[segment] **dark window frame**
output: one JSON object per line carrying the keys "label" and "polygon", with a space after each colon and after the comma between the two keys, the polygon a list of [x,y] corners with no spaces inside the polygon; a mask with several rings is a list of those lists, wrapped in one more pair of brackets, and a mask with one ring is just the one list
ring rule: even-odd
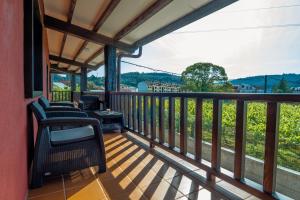
{"label": "dark window frame", "polygon": [[39,7],[38,0],[24,0],[24,80],[25,94],[25,98],[32,98],[43,95],[43,34],[43,26],[41,20],[40,10]]}

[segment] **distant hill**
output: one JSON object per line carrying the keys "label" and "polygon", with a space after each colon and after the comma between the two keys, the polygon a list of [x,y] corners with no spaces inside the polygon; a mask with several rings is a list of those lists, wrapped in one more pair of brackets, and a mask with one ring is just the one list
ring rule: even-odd
{"label": "distant hill", "polygon": [[131,86],[136,87],[139,82],[146,81],[156,82],[165,83],[171,83],[180,84],[181,82],[181,77],[165,73],[145,73],[133,72],[129,72],[131,73],[127,73],[121,74],[121,83],[127,85]]}
{"label": "distant hill", "polygon": [[[147,81],[166,83],[170,83],[181,84],[181,77],[165,73],[148,73],[131,72],[127,73],[121,74],[121,83],[130,86],[137,87],[138,82]],[[269,89],[272,89],[275,84],[276,86],[283,77],[288,83],[289,87],[300,87],[300,74],[284,74],[282,75],[267,75],[267,84]],[[264,86],[265,76],[253,76],[249,77],[234,79],[229,81],[234,85],[247,84],[252,85],[263,90]],[[98,86],[104,86],[104,77],[97,77],[93,75],[88,77],[88,81],[92,82]],[[64,82],[70,80],[70,77],[56,75],[53,77],[55,82]],[[79,83],[80,79],[78,75],[76,81]]]}
{"label": "distant hill", "polygon": [[[270,90],[275,84],[276,86],[283,77],[288,83],[289,87],[300,87],[300,74],[285,74],[281,75],[267,75],[267,85]],[[264,88],[265,80],[265,76],[251,76],[253,77],[249,77],[234,79],[229,81],[234,85],[247,84],[252,85],[258,88]]]}
{"label": "distant hill", "polygon": [[[127,73],[121,74],[121,84],[128,85],[128,86],[137,87],[137,84],[140,82],[145,81],[149,81],[165,83],[173,83],[180,84],[181,82],[181,78],[178,76],[173,75],[165,73],[144,73],[134,72],[131,72]],[[88,76],[88,81],[94,82],[95,85],[99,86],[103,86],[104,82],[104,78],[102,77],[97,77],[93,75],[89,77]]]}

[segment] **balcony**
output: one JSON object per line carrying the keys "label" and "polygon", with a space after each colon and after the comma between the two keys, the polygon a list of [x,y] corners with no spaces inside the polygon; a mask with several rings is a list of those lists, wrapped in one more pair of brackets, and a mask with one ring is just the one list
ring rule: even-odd
{"label": "balcony", "polygon": [[160,148],[149,149],[146,142],[147,141],[136,138],[132,133],[128,132],[127,134],[123,135],[117,133],[107,134],[104,135],[108,171],[102,174],[97,174],[96,169],[92,167],[90,168],[55,177],[48,177],[46,182],[42,188],[31,190],[29,193],[29,200],[52,199],[60,200],[67,199],[73,200],[78,199],[143,199],[223,199],[258,199],[254,196],[238,188],[219,178],[214,178],[208,182],[206,179],[206,172],[187,162],[166,152]]}
{"label": "balcony", "polygon": [[[297,198],[300,173],[297,167],[297,157],[292,157],[282,154],[286,145],[282,145],[278,139],[282,125],[282,116],[286,114],[286,105],[298,109],[300,100],[298,95],[262,94],[194,93],[147,93],[113,92],[110,95],[110,104],[113,109],[124,113],[126,127],[129,131],[126,135],[146,141],[147,152],[167,165],[171,164],[175,171],[183,174],[184,178],[178,178],[176,189],[191,199],[195,199],[180,189],[182,184],[191,187],[195,184],[191,180],[195,181],[205,188],[211,188],[209,198],[214,199],[220,195],[230,199],[234,198],[243,199],[253,195],[257,198],[277,198],[282,199]],[[264,129],[262,141],[258,139],[253,139],[247,128],[253,116],[247,114],[250,109],[265,110],[256,117],[266,118],[262,122],[258,122]],[[229,104],[234,107],[233,115],[235,120],[229,122],[234,126],[230,129],[234,143],[230,146],[224,142],[224,127],[228,126],[222,122]],[[249,148],[261,147],[261,157],[249,154]],[[299,154],[297,145],[290,143],[289,148],[292,153]],[[85,92],[84,94],[96,95],[105,100],[104,93]],[[77,93],[73,93],[74,101],[81,95]],[[211,118],[207,121],[207,111],[211,112]],[[106,134],[106,144],[110,137]],[[127,151],[127,157],[132,153]],[[199,199],[205,198],[199,194]],[[189,182],[185,183],[185,177]],[[190,169],[184,168],[189,165]],[[170,183],[168,177],[166,181]]]}

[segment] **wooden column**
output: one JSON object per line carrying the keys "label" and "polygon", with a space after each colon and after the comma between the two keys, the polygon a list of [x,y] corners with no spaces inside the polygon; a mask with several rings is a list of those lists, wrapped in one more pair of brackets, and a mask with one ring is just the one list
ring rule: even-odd
{"label": "wooden column", "polygon": [[110,94],[110,92],[116,91],[116,52],[116,48],[112,46],[106,45],[104,48],[105,69],[105,99],[106,107],[109,108],[110,108],[109,98]]}
{"label": "wooden column", "polygon": [[82,92],[87,91],[87,68],[83,67],[82,69],[81,67],[81,71],[80,86],[80,91]]}
{"label": "wooden column", "polygon": [[71,90],[72,92],[76,91],[76,75],[75,74],[71,74]]}

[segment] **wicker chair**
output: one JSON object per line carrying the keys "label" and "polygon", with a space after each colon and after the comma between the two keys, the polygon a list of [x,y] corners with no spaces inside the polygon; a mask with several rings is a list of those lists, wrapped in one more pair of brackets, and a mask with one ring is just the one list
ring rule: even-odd
{"label": "wicker chair", "polygon": [[[48,118],[42,107],[37,102],[33,102],[31,105],[32,110],[38,122],[38,132],[34,151],[34,155],[32,172],[31,187],[34,188],[42,186],[43,182],[43,177],[45,173],[49,172],[52,174],[61,174],[97,165],[99,166],[99,172],[106,172],[106,167],[105,152],[100,123],[97,119],[85,117],[54,117]],[[50,126],[78,126],[77,128],[55,131],[50,131]],[[76,115],[81,115],[77,113]]]}
{"label": "wicker chair", "polygon": [[41,96],[38,100],[39,104],[43,107],[45,111],[80,111],[80,109],[79,108],[75,108],[73,103],[69,102],[49,102],[48,99],[43,96]]}

